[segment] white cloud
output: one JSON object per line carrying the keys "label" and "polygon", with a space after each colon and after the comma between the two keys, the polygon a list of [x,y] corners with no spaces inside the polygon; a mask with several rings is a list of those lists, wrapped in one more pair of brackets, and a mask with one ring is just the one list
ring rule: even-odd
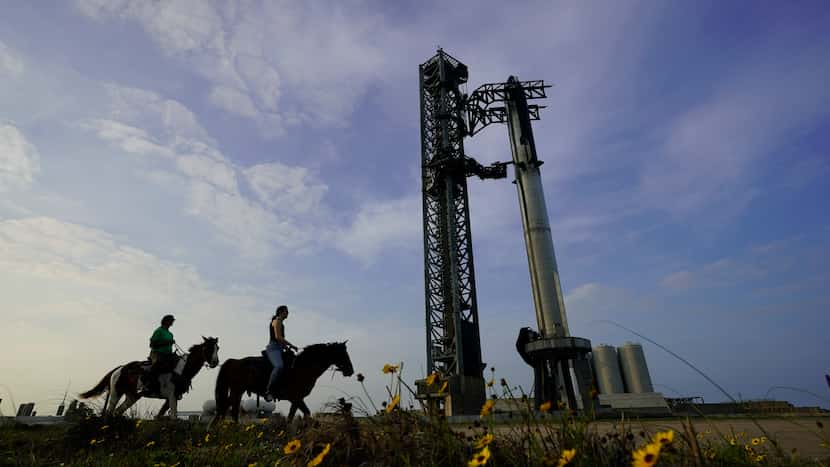
{"label": "white cloud", "polygon": [[695,284],[695,275],[690,271],[686,270],[682,270],[671,273],[661,280],[661,284],[665,287],[677,289],[687,289],[693,287]]}
{"label": "white cloud", "polygon": [[169,157],[173,157],[173,153],[166,147],[153,140],[149,134],[143,129],[121,123],[116,121],[105,119],[92,119],[81,123],[81,128],[93,131],[101,139],[114,143],[116,146],[129,153],[143,155],[153,155]]}
{"label": "white cloud", "polygon": [[22,60],[7,45],[0,41],[0,77],[17,78],[24,74],[25,66]]}
{"label": "white cloud", "polygon": [[213,85],[209,98],[212,104],[231,113],[256,120],[265,135],[279,135],[283,130],[282,125],[308,122],[318,125],[343,125],[372,80],[376,79],[383,63],[379,37],[387,31],[376,16],[369,14],[366,7],[331,5],[323,7],[301,3],[269,3],[255,7],[249,4],[235,4],[215,7],[209,3],[196,1],[165,2],[77,0],[81,13],[98,20],[114,18],[136,21],[166,54],[184,62]]}
{"label": "white cloud", "polygon": [[[665,287],[671,289],[688,289],[700,287],[726,287],[767,277],[771,265],[752,257],[746,258],[723,258],[690,270],[680,270],[667,275],[660,283]],[[779,267],[787,267],[782,262]]]}
{"label": "white cloud", "polygon": [[183,173],[194,179],[203,180],[214,185],[224,191],[232,194],[238,192],[235,170],[228,164],[203,155],[184,155],[177,158],[177,166]]}
{"label": "white cloud", "polygon": [[[83,122],[81,126],[128,153],[147,156],[161,156],[147,161],[151,168],[139,168],[137,173],[144,179],[180,191],[184,212],[201,220],[213,227],[216,238],[236,248],[245,258],[265,261],[270,257],[285,251],[295,251],[314,244],[318,237],[312,234],[315,228],[312,223],[315,216],[297,217],[296,215],[309,214],[320,202],[326,187],[306,169],[280,164],[264,164],[242,171],[210,143],[189,136],[205,133],[190,111],[178,102],[162,99],[153,93],[137,89],[109,86],[114,103],[113,116],[144,124],[164,115],[163,109],[174,109],[179,118],[162,120],[163,126],[149,130],[109,119],[94,119]],[[266,204],[249,199],[238,191],[237,175],[248,177],[257,194],[271,200]],[[276,177],[279,183],[269,180],[270,175]]]}
{"label": "white cloud", "polygon": [[311,231],[307,225],[294,222],[286,218],[281,218],[266,209],[261,205],[242,196],[216,189],[213,185],[197,181],[191,181],[189,188],[188,214],[194,215],[214,226],[219,237],[237,248],[245,257],[263,261],[272,255],[287,250],[296,250],[314,241]]}
{"label": "white cloud", "polygon": [[422,233],[421,200],[419,195],[396,200],[367,202],[361,207],[350,226],[333,234],[332,243],[339,249],[367,264],[374,262],[380,254],[388,249],[397,248],[402,250],[413,249],[420,249],[422,244],[419,240]]}
{"label": "white cloud", "polygon": [[167,99],[156,93],[142,89],[110,84],[106,88],[112,108],[112,117],[123,122],[151,129],[168,137],[172,136],[207,141],[212,141],[207,132],[199,123],[195,115],[181,103],[175,100]]}
{"label": "white cloud", "polygon": [[221,109],[244,117],[253,118],[257,116],[257,110],[251,98],[246,94],[234,88],[227,86],[216,86],[211,89],[209,99],[212,104]]}
{"label": "white cloud", "polygon": [[286,165],[276,162],[271,162],[250,167],[244,170],[244,174],[255,193],[264,204],[279,211],[294,214],[301,214],[310,213],[319,207],[328,188],[311,170],[303,167]]}
{"label": "white cloud", "polygon": [[27,187],[33,182],[35,175],[40,171],[40,156],[35,146],[30,143],[19,129],[10,124],[0,124],[0,192]]}

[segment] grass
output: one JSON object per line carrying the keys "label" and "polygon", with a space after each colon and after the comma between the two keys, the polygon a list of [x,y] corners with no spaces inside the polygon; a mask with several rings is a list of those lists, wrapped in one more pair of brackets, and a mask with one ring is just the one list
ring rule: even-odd
{"label": "grass", "polygon": [[[781,466],[830,465],[830,435],[820,419],[810,430],[828,451],[824,459],[804,459],[794,452],[785,452],[770,435],[751,438],[742,433],[720,432],[705,419],[694,424],[687,420],[677,432],[650,433],[635,421],[619,420],[609,432],[598,432],[590,414],[578,414],[546,406],[555,416],[536,409],[528,398],[518,395],[526,404],[514,423],[496,424],[487,406],[478,420],[466,426],[451,425],[441,415],[426,415],[421,411],[402,409],[399,402],[402,388],[409,390],[397,369],[390,373],[389,400],[378,410],[370,399],[367,407],[359,397],[348,401],[341,399],[329,408],[331,413],[289,424],[279,415],[254,423],[222,423],[210,430],[202,423],[139,420],[128,418],[105,419],[86,415],[69,424],[48,426],[0,426],[0,465],[100,465],[183,466],[187,465],[296,466],[322,465],[389,466],[407,465],[464,466],[477,465],[500,466],[609,466],[658,465],[699,466],[777,465]],[[514,397],[506,382],[501,393],[490,397]]]}

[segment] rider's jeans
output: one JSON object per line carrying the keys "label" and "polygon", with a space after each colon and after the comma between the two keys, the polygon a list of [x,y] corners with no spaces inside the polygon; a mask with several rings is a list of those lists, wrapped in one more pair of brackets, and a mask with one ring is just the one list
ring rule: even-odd
{"label": "rider's jeans", "polygon": [[273,389],[275,383],[283,367],[282,346],[278,343],[269,343],[265,349],[267,357],[273,366],[274,367],[271,373],[269,380],[268,389]]}

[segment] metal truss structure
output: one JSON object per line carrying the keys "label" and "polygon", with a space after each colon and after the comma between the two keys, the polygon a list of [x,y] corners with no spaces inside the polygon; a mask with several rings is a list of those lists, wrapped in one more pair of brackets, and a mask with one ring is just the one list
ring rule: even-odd
{"label": "metal truss structure", "polygon": [[[507,172],[503,163],[485,167],[464,153],[463,137],[468,134],[466,127],[467,105],[460,88],[468,79],[467,66],[440,50],[437,54],[419,67],[420,76],[423,208],[427,370],[439,374],[441,380],[448,383],[445,411],[451,415],[477,413],[485,397],[476,293],[467,183],[467,177],[475,175],[481,178],[504,178]],[[424,388],[418,392],[425,395],[430,389]]]}
{"label": "metal truss structure", "polygon": [[[478,87],[467,99],[467,110],[468,120],[467,134],[472,137],[491,123],[508,123],[507,109],[503,106],[491,106],[495,103],[500,103],[511,100],[511,83],[489,83]],[[545,89],[551,87],[540,80],[519,82],[517,87],[523,91],[525,100],[547,98]],[[540,110],[546,106],[532,105],[526,105],[531,120],[540,120]]]}

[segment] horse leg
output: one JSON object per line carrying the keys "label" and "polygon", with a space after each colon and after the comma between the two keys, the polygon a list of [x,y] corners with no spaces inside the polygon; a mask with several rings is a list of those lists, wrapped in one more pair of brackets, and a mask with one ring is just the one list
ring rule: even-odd
{"label": "horse leg", "polygon": [[124,366],[120,367],[111,374],[110,379],[109,391],[107,405],[104,411],[104,415],[112,414],[115,410],[118,402],[120,399],[121,395],[118,391],[118,385]]}
{"label": "horse leg", "polygon": [[162,419],[165,414],[168,410],[169,408],[169,401],[165,400],[164,404],[161,407],[155,418],[158,420]]}
{"label": "horse leg", "polygon": [[298,408],[297,402],[293,401],[291,403],[287,420],[288,423],[291,423],[295,415]]}
{"label": "horse leg", "polygon": [[309,418],[311,414],[309,409],[302,399],[297,402],[297,404],[305,417],[303,418]]}
{"label": "horse leg", "polygon": [[121,415],[132,406],[136,403],[139,398],[136,394],[128,392],[123,403],[115,410],[114,414],[117,416]]}
{"label": "horse leg", "polygon": [[177,402],[178,400],[175,394],[175,391],[173,391],[168,398],[170,409],[170,416],[172,420],[177,420]]}
{"label": "horse leg", "polygon": [[[177,419],[177,400],[175,392],[175,386],[172,381],[172,374],[166,373],[160,377],[160,381],[161,385],[160,390],[161,395],[166,396],[166,401],[162,408],[169,407],[170,413],[170,418],[174,420]],[[160,412],[159,417],[163,416],[163,412]]]}
{"label": "horse leg", "polygon": [[234,421],[238,423],[239,419],[240,406],[241,402],[242,394],[242,390],[234,388],[231,391],[230,395],[231,413]]}

